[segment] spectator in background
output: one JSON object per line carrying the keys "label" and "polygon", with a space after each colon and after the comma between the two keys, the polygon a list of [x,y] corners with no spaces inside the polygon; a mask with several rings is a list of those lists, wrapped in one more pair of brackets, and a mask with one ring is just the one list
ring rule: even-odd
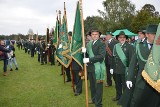
{"label": "spectator in background", "polygon": [[7,56],[7,52],[11,52],[5,48],[4,40],[0,40],[0,60],[3,60],[4,61],[3,72],[4,70],[3,76],[7,76],[7,61],[8,57]]}
{"label": "spectator in background", "polygon": [[16,60],[15,53],[14,42],[10,42],[9,50],[12,52],[10,52],[11,54],[11,58],[7,61],[9,61],[10,69],[10,71],[13,71],[12,66],[12,62],[13,62],[16,68],[15,70],[18,70],[18,65]]}

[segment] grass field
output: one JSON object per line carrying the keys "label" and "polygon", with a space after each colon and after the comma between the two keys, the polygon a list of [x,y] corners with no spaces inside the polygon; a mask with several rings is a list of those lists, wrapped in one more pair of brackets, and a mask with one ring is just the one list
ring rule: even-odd
{"label": "grass field", "polygon": [[[9,67],[8,66],[8,71],[9,75],[5,77],[3,75],[2,77],[3,71],[3,64],[1,60],[0,63],[0,107],[85,107],[85,88],[83,83],[83,91],[81,95],[79,96],[74,96],[74,94],[71,87],[71,82],[65,84],[64,85],[62,76],[59,75],[61,71],[60,72],[60,67],[56,65],[54,66],[50,66],[49,64],[45,65],[40,65],[37,60],[37,55],[33,58],[30,57],[30,55],[24,53],[24,50],[16,50],[16,56],[19,67],[18,71],[14,70],[15,69],[14,65],[13,71],[9,71]],[[115,104],[117,103],[112,101],[112,98],[115,97],[115,90],[114,86],[108,88],[104,87],[103,100],[103,107],[120,107]],[[89,105],[89,107],[94,107],[94,105]]]}

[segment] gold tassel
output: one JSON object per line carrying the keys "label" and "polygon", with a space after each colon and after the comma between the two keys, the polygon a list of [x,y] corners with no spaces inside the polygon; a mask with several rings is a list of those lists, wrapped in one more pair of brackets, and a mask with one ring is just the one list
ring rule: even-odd
{"label": "gold tassel", "polygon": [[160,79],[158,80],[156,81],[158,82],[153,81],[145,71],[144,69],[142,72],[142,75],[149,85],[150,85],[156,90],[160,93]]}

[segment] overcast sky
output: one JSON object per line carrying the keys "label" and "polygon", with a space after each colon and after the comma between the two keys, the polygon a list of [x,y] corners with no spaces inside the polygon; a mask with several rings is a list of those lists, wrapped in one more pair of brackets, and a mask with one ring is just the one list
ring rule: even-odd
{"label": "overcast sky", "polygon": [[[37,33],[42,34],[46,34],[46,28],[48,27],[51,29],[54,25],[55,27],[56,19],[56,10],[61,10],[63,14],[63,3],[66,2],[67,16],[68,24],[68,28],[71,32],[72,31],[74,22],[75,15],[76,5],[77,0],[0,0],[0,34],[4,34],[7,35],[21,33],[26,35],[30,27],[33,31],[35,33],[39,32]],[[102,1],[105,1],[103,0],[83,0],[83,8],[84,18],[86,18],[88,16],[99,15],[99,12],[98,14],[97,9],[104,10],[103,6],[102,5]],[[155,6],[156,10],[160,12],[159,0],[130,0],[133,2],[132,3],[136,4],[136,10],[137,10],[141,9],[143,5],[147,3]]]}

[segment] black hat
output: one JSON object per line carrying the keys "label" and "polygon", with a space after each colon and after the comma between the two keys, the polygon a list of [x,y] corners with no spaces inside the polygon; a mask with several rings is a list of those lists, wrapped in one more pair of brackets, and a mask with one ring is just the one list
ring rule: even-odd
{"label": "black hat", "polygon": [[152,24],[150,26],[149,24],[146,30],[146,33],[156,34],[158,26],[159,25]]}
{"label": "black hat", "polygon": [[112,35],[112,32],[108,31],[107,30],[106,35]]}
{"label": "black hat", "polygon": [[42,38],[41,36],[40,40],[44,40],[43,36]]}
{"label": "black hat", "polygon": [[72,36],[72,32],[70,30],[68,33],[69,36]]}
{"label": "black hat", "polygon": [[146,27],[140,27],[140,28],[137,33],[140,32],[144,33],[145,35],[146,31]]}
{"label": "black hat", "polygon": [[117,35],[116,36],[117,41],[119,39],[117,38],[121,35],[125,35],[127,40],[128,38],[128,37],[125,33],[124,31],[119,31],[121,32]]}

